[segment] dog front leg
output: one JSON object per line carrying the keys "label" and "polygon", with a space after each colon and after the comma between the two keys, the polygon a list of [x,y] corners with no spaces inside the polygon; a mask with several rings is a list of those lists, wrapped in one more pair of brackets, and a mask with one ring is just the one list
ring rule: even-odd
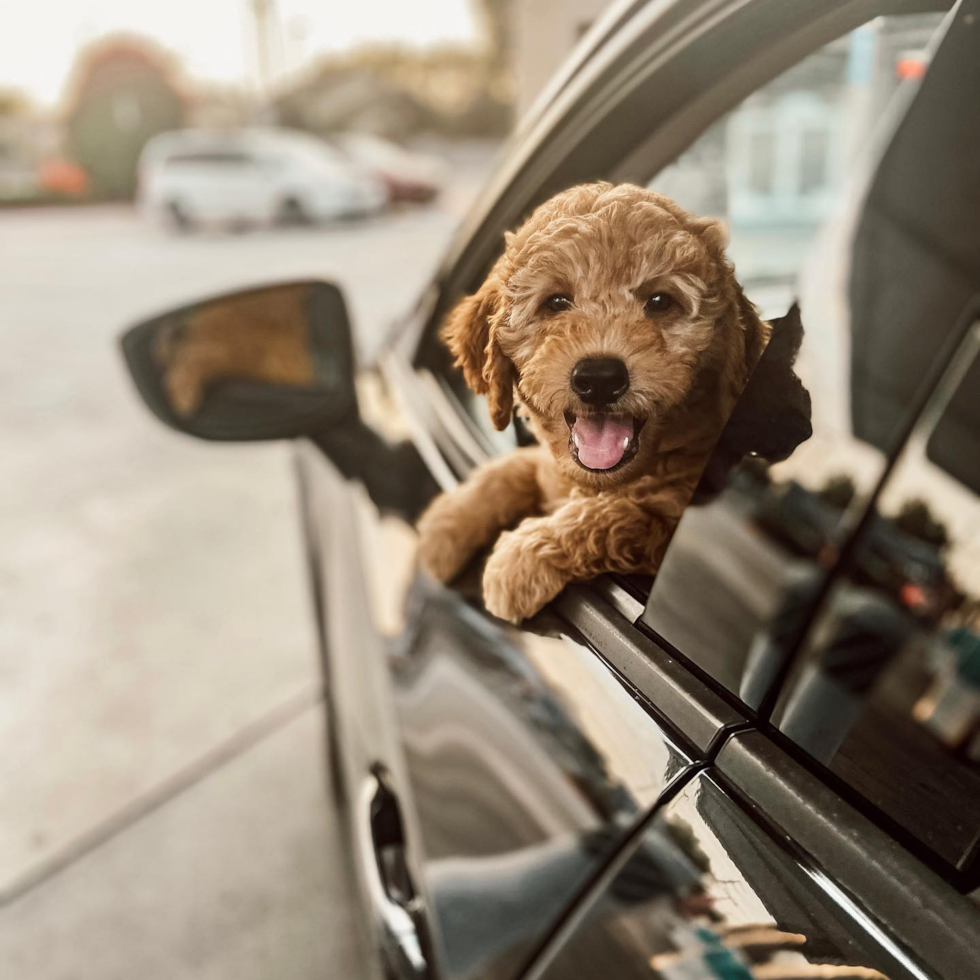
{"label": "dog front leg", "polygon": [[495,540],[501,531],[539,508],[541,497],[536,473],[541,451],[537,446],[517,450],[506,457],[488,462],[479,467],[457,488],[436,498],[418,521],[420,565],[438,581],[449,582],[463,569],[477,552]]}
{"label": "dog front leg", "polygon": [[514,623],[532,616],[571,582],[588,580],[606,572],[651,573],[655,571],[680,516],[673,499],[636,501],[626,498],[600,496],[569,501],[550,516],[527,519],[514,530],[501,536],[484,570],[483,589],[485,607],[494,615]]}

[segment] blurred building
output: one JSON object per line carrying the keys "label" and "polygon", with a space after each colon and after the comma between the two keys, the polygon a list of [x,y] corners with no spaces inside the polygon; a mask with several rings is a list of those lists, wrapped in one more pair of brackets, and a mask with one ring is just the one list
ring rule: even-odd
{"label": "blurred building", "polygon": [[511,0],[506,5],[506,15],[510,25],[507,36],[515,90],[517,118],[524,114],[599,15],[610,5],[610,0]]}
{"label": "blurred building", "polygon": [[926,46],[936,27],[935,14],[874,20],[808,57],[747,99],[729,118],[726,129],[729,216],[734,224],[795,224],[815,227],[826,220],[855,158],[901,82],[925,71]]}
{"label": "blurred building", "polygon": [[186,118],[187,101],[175,80],[175,69],[167,57],[145,42],[128,38],[115,38],[95,45],[81,55],[72,87],[66,118],[68,154],[88,173],[93,193],[101,198],[130,198],[135,193],[139,155],[148,139],[160,132],[180,127]]}

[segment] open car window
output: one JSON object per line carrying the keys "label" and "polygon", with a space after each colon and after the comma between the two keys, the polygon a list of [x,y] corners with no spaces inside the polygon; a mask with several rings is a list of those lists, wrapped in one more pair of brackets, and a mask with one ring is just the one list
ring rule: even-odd
{"label": "open car window", "polygon": [[[795,641],[781,615],[785,591],[798,588],[805,603],[815,602],[812,569],[820,583],[879,482],[903,430],[903,412],[884,418],[882,431],[873,438],[858,424],[854,406],[863,395],[855,373],[863,327],[855,318],[849,285],[861,271],[850,246],[879,159],[927,75],[950,21],[945,11],[882,15],[809,54],[711,124],[676,161],[656,174],[643,173],[634,153],[630,172],[697,213],[719,216],[729,224],[736,275],[764,316],[778,322],[796,300],[802,305],[803,340],[797,353],[789,317],[781,353],[766,351],[770,363],[781,355],[784,378],[796,371],[809,393],[812,436],[801,443],[800,427],[786,436],[778,402],[764,451],[743,441],[735,446],[760,456],[738,464],[738,452],[711,468],[694,504],[685,511],[656,580],[631,582],[631,592],[646,603],[642,624],[663,644],[754,709],[769,708],[773,690],[788,668],[786,659],[767,654],[774,634],[781,649],[792,650]],[[501,434],[492,429],[483,399],[468,392],[440,345],[440,355],[423,358],[435,381],[490,450],[505,453],[519,442],[514,426]],[[919,380],[928,375],[929,357],[919,357]]]}
{"label": "open car window", "polygon": [[[840,122],[820,99],[825,85],[834,88],[833,70],[841,62],[839,50],[830,54],[830,74],[801,99],[787,101],[780,109],[781,127],[791,118],[793,132],[777,142],[777,159],[762,160],[759,153],[773,134],[764,132],[765,113],[755,104],[771,86],[759,88],[738,108],[747,110],[724,117],[737,119],[732,165],[747,188],[736,203],[740,215],[758,218],[766,208],[777,207],[783,214],[795,207],[811,224],[795,229],[797,245],[788,248],[785,224],[778,241],[772,240],[765,268],[752,284],[752,294],[766,314],[785,312],[789,285],[814,229],[826,218],[827,204],[838,200],[836,183],[842,176],[838,161],[842,138]],[[643,168],[643,155],[664,160],[663,145],[677,145],[672,123],[665,124],[657,105],[673,101],[644,90],[645,105],[637,105],[635,97],[618,107],[613,99],[604,111],[588,120],[588,133],[575,133],[574,178],[550,186],[551,193],[578,181],[603,179],[645,182],[653,172]],[[426,314],[421,344],[413,358],[432,369],[455,403],[498,450],[505,451],[515,444],[514,434],[497,435],[487,419],[483,399],[467,391],[437,335],[437,327],[461,293],[474,291],[503,244],[503,226],[498,232],[482,235],[470,251],[481,254],[478,268],[469,254],[444,273],[445,287],[433,304],[434,315]],[[669,179],[665,171],[656,186],[694,211],[734,217],[711,202],[726,199],[710,192],[690,194],[692,182],[705,189],[704,177],[687,166],[693,156],[716,153],[718,141],[706,132],[670,171],[684,171],[679,180]],[[877,18],[893,50],[902,54],[902,75],[914,78],[922,69],[921,51],[916,47],[941,19],[942,13],[907,14]],[[856,22],[859,12],[836,10],[818,30],[786,25],[769,48],[773,61],[781,65],[799,58],[819,42],[806,34],[826,37]],[[545,193],[529,178],[514,181],[521,193],[510,195],[520,206],[506,227],[515,227]],[[869,5],[869,12],[944,10],[943,0],[897,0]],[[880,53],[871,41],[877,28],[869,26],[855,44],[854,62],[867,74]],[[741,271],[746,249],[757,251],[758,239],[752,242],[742,228],[731,246]],[[611,127],[632,134],[629,146],[607,152],[600,147],[610,142],[605,132]],[[867,116],[874,119],[894,84],[882,71],[882,88]],[[764,179],[768,167],[777,176],[777,194],[767,194]],[[784,177],[799,161],[803,157],[802,171],[792,185]],[[744,91],[752,82],[734,78],[728,87]],[[783,286],[762,297],[761,287]],[[779,78],[792,83],[793,68]],[[650,116],[648,136],[643,136],[645,117]],[[703,121],[705,113],[697,109],[694,116]],[[827,60],[824,48],[817,60]],[[713,129],[724,130],[724,120]]]}

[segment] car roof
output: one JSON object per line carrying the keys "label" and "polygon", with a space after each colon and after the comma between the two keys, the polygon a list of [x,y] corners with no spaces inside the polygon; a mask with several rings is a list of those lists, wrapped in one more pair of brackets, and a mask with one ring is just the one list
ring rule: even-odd
{"label": "car roof", "polygon": [[173,153],[235,149],[245,151],[282,149],[319,150],[331,155],[332,150],[328,144],[308,134],[298,131],[268,127],[242,127],[233,129],[208,129],[200,128],[169,131],[158,135],[149,140],[144,149],[144,159],[152,160],[164,158]]}

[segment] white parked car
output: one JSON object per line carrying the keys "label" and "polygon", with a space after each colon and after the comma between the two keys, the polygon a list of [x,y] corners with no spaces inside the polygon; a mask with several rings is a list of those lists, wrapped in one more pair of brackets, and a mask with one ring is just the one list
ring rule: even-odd
{"label": "white parked car", "polygon": [[165,216],[183,230],[200,224],[257,224],[286,220],[310,222],[373,213],[383,208],[388,200],[385,186],[373,176],[352,165],[343,155],[314,137],[296,131],[254,128],[229,131],[187,130],[165,133],[151,139],[144,148],[139,167],[139,205],[148,217]]}

